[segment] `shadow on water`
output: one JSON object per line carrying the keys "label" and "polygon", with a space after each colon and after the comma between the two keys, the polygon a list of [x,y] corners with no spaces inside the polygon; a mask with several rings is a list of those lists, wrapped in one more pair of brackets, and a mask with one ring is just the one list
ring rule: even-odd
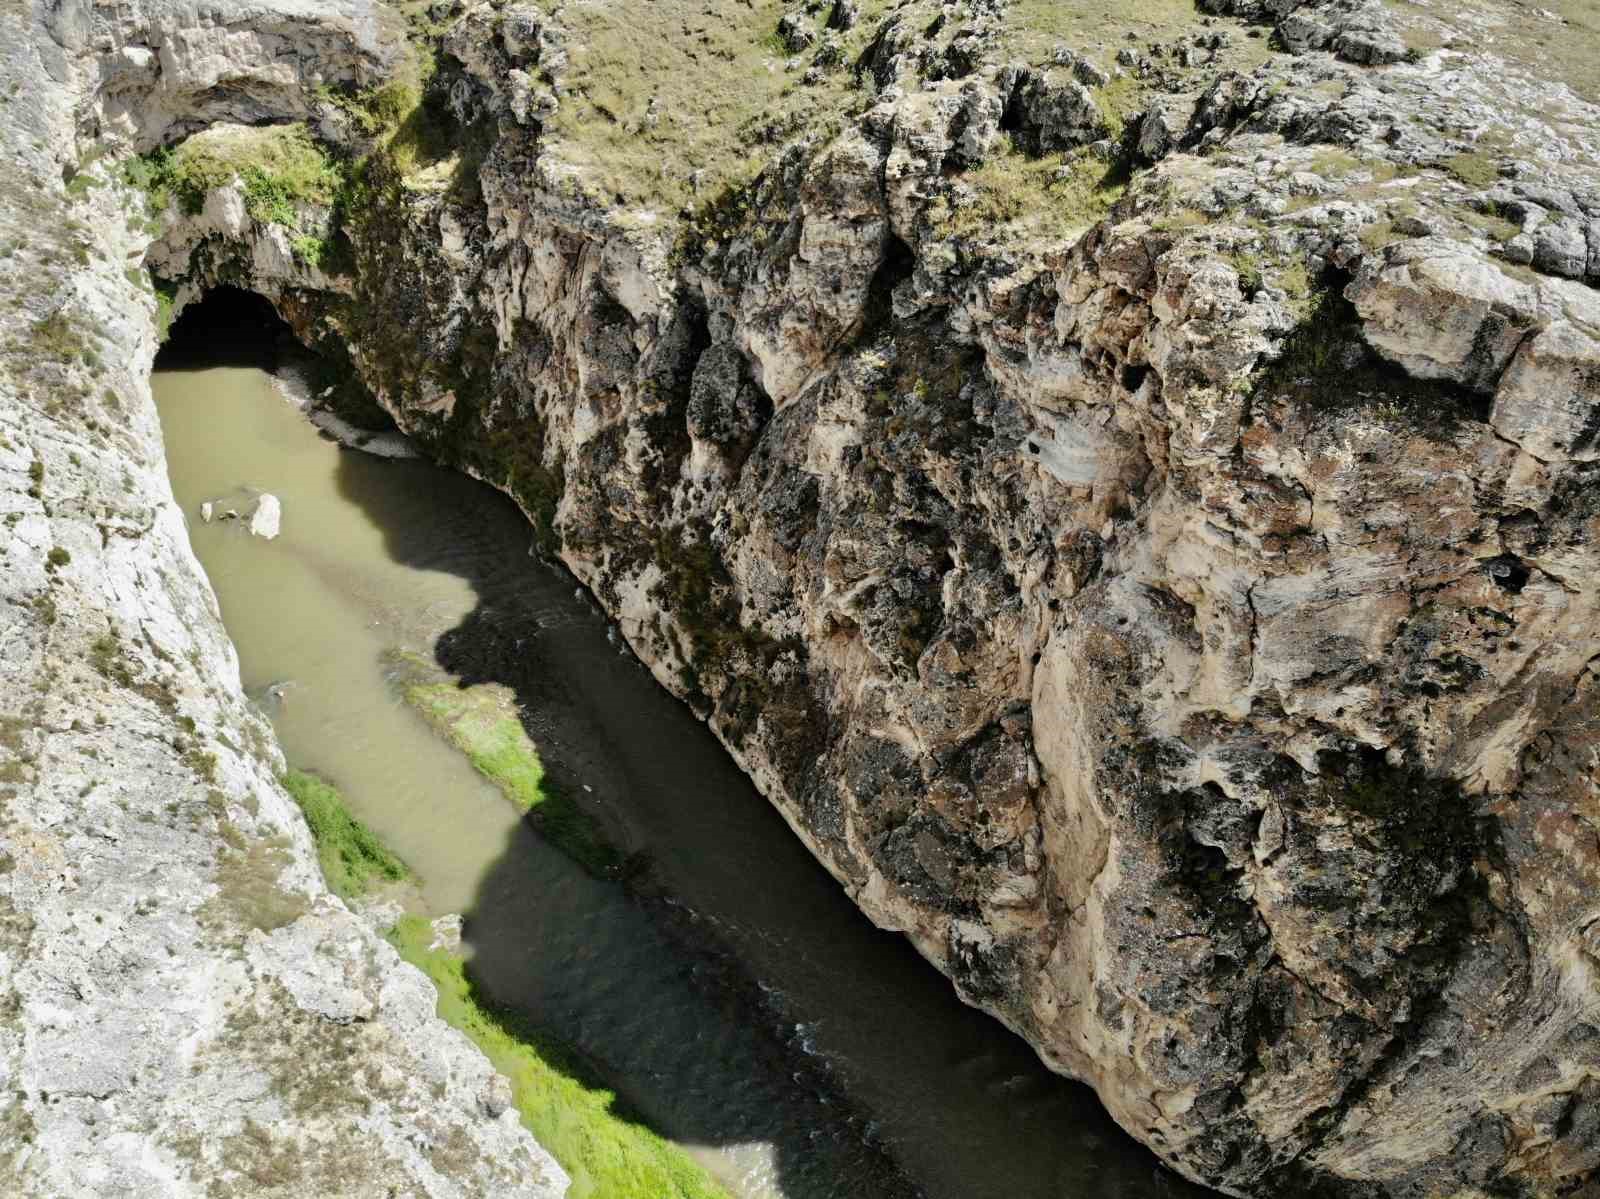
{"label": "shadow on water", "polygon": [[[1111,1122],[1088,1089],[1049,1073],[1020,1039],[958,1000],[950,985],[900,937],[873,928],[689,710],[666,694],[626,651],[571,577],[530,557],[531,530],[509,499],[458,474],[346,452],[338,461],[336,487],[378,529],[393,561],[465,579],[476,601],[472,612],[434,641],[434,658],[464,683],[495,682],[515,690],[525,727],[557,781],[595,811],[623,847],[649,862],[642,879],[626,886],[586,876],[520,822],[480,880],[464,929],[475,976],[488,994],[572,1046],[641,1118],[675,1141],[704,1146],[766,1145],[770,1180],[785,1199],[891,1199],[923,1193],[935,1199],[1144,1199],[1205,1194],[1165,1171]],[[208,335],[202,306],[161,366],[214,365],[224,329]],[[262,333],[259,310],[232,327]],[[237,299],[215,310],[231,321]]]}

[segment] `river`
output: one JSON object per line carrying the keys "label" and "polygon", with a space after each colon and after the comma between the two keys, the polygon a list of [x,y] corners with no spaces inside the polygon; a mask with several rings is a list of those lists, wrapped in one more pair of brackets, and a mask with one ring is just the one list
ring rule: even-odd
{"label": "river", "polygon": [[[421,878],[414,902],[429,914],[464,913],[464,946],[485,989],[576,1049],[655,1129],[684,1147],[740,1199],[1137,1199],[1195,1194],[1113,1126],[1088,1090],[1047,1072],[1020,1039],[964,1004],[902,938],[873,928],[687,709],[661,691],[570,576],[530,556],[531,532],[518,511],[494,490],[424,462],[386,460],[335,446],[288,401],[271,376],[284,335],[254,305],[220,296],[184,314],[153,378],[174,489],[238,650],[246,689],[266,703],[289,762],[335,781],[351,807]],[[517,810],[396,694],[393,651],[419,654],[455,678],[509,687],[540,755],[626,850],[649,864],[632,885],[591,877],[541,839]],[[198,519],[201,502],[266,490],[282,500],[282,535],[270,542],[248,535],[243,521]]]}

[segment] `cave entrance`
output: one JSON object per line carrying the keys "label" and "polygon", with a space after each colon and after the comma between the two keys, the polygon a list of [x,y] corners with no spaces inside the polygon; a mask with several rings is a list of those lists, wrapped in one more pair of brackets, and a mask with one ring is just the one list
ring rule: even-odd
{"label": "cave entrance", "polygon": [[366,390],[341,348],[329,341],[318,347],[328,355],[307,348],[264,295],[230,285],[212,287],[183,310],[171,326],[153,364],[156,371],[190,371],[221,367],[255,368],[280,377],[292,373],[298,381],[294,388],[316,396],[315,407],[330,413],[357,431],[380,433],[395,430],[395,423]]}
{"label": "cave entrance", "polygon": [[156,370],[195,369],[218,366],[252,366],[273,372],[286,354],[309,356],[296,340],[291,329],[264,296],[233,286],[221,286],[210,289],[198,300],[186,306],[173,323],[155,361]]}

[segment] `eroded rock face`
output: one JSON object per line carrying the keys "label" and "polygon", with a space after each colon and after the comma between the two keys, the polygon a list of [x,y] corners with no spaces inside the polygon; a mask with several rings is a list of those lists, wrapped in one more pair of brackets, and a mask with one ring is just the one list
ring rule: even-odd
{"label": "eroded rock face", "polygon": [[[1016,1028],[1056,1068],[1092,1082],[1118,1120],[1181,1171],[1235,1193],[1382,1196],[1571,1192],[1595,1168],[1600,904],[1595,729],[1597,483],[1592,467],[1600,328],[1588,257],[1528,251],[1552,211],[1573,224],[1597,220],[1592,107],[1493,62],[1400,62],[1379,4],[1215,5],[1269,23],[1290,49],[1251,74],[1205,75],[1209,31],[1147,68],[1175,89],[1124,130],[1149,168],[1088,232],[1026,242],[950,232],[943,214],[970,201],[959,176],[1011,137],[1018,152],[1112,143],[1075,62],[1000,63],[992,12],[954,31],[897,10],[883,21],[859,67],[877,102],[833,136],[799,141],[698,239],[584,197],[540,124],[565,87],[564,35],[541,10],[471,5],[445,38],[444,92],[458,120],[495,126],[475,193],[400,187],[352,227],[356,266],[337,286],[297,269],[250,274],[268,230],[170,221],[149,259],[198,283],[244,274],[311,340],[341,337],[366,384],[420,443],[511,493],[665,686],[691,704],[873,920],[904,932],[972,1001]],[[1561,130],[1525,122],[1522,146],[1486,178],[1450,130],[1505,102],[1510,77],[1520,104],[1568,106]]]}
{"label": "eroded rock face", "polygon": [[[297,114],[312,80],[381,73],[393,48],[364,40],[386,18],[359,5],[132,6],[62,5],[39,25],[28,5],[0,15],[0,86],[10,98],[0,134],[10,177],[1,216],[7,233],[0,359],[0,1191],[9,1196],[387,1195],[556,1197],[566,1190],[565,1174],[521,1126],[506,1083],[468,1040],[435,1017],[435,990],[364,918],[327,893],[303,819],[276,780],[284,765],[269,728],[243,698],[235,656],[169,488],[148,374],[155,347],[152,296],[124,266],[143,249],[121,197],[101,186],[71,202],[62,184],[81,97],[98,89],[117,126],[142,140],[164,122]],[[133,67],[158,83],[128,108]],[[264,533],[269,499],[263,495],[251,525]]]}

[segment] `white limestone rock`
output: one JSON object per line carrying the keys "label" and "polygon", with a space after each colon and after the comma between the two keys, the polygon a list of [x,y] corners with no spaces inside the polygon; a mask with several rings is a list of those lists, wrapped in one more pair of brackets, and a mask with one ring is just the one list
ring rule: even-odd
{"label": "white limestone rock", "polygon": [[280,500],[272,493],[264,493],[258,497],[249,521],[249,532],[254,536],[269,540],[275,539],[280,532],[282,514]]}

